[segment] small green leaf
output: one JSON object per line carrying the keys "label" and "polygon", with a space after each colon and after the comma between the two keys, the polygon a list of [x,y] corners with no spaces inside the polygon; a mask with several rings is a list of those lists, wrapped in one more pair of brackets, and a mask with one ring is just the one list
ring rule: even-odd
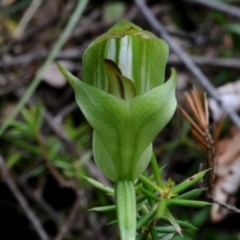
{"label": "small green leaf", "polygon": [[147,225],[148,222],[155,217],[156,212],[156,208],[153,208],[151,211],[142,217],[137,221],[137,226],[136,228],[137,230],[141,228],[146,225]]}
{"label": "small green leaf", "polygon": [[160,188],[148,178],[142,174],[139,178],[142,182],[143,183],[147,185],[151,188],[155,190],[160,193],[162,189]]}
{"label": "small green leaf", "polygon": [[141,192],[146,196],[149,198],[151,198],[153,200],[158,202],[160,199],[161,198],[159,198],[149,191],[141,187],[140,188]]}
{"label": "small green leaf", "polygon": [[160,233],[175,233],[176,231],[176,229],[172,226],[164,226],[160,227],[156,227],[157,232]]}
{"label": "small green leaf", "polygon": [[167,207],[165,209],[165,215],[169,221],[179,234],[182,236],[182,231],[180,230],[182,230],[180,226],[177,221]]}
{"label": "small green leaf", "polygon": [[174,194],[178,194],[178,193],[182,192],[190,187],[196,183],[204,176],[207,171],[209,171],[209,169],[207,170],[205,170],[198,173],[192,176],[176,186],[175,186],[171,192]]}
{"label": "small green leaf", "polygon": [[159,234],[160,239],[163,240],[171,240],[174,236],[176,234],[172,233],[168,233],[170,234],[161,235]]}
{"label": "small green leaf", "polygon": [[168,200],[164,198],[161,198],[161,200],[159,202],[157,211],[156,216],[158,219],[163,216],[164,216],[165,213],[167,209],[167,206]]}
{"label": "small green leaf", "polygon": [[159,168],[155,155],[156,154],[153,154],[151,160],[151,166],[156,182],[159,188],[163,188],[164,186],[162,182],[161,176],[163,175],[161,174],[163,169],[164,168]]}
{"label": "small green leaf", "polygon": [[203,207],[208,205],[212,205],[210,203],[203,201],[190,200],[182,199],[169,199],[168,204],[169,205],[175,205],[189,207]]}
{"label": "small green leaf", "polygon": [[[191,224],[185,221],[180,221],[182,220],[175,219],[175,220],[179,225],[182,229],[194,229],[196,230],[197,228]],[[169,219],[166,217],[161,217],[160,219],[165,222],[168,223],[169,223]]]}
{"label": "small green leaf", "polygon": [[108,222],[107,225],[116,225],[117,224],[117,220],[115,220]]}
{"label": "small green leaf", "polygon": [[194,190],[190,190],[190,191],[180,195],[175,198],[176,199],[194,199],[198,197],[204,189],[192,189]]}
{"label": "small green leaf", "polygon": [[108,187],[97,181],[91,178],[87,177],[82,177],[87,180],[87,182],[93,186],[94,187],[102,191],[107,193],[108,194],[114,195],[114,190],[112,188]]}
{"label": "small green leaf", "polygon": [[108,212],[116,210],[116,206],[114,205],[109,205],[111,206],[96,207],[89,209],[89,211],[106,212]]}
{"label": "small green leaf", "polygon": [[[144,184],[143,182],[136,187],[136,188],[141,190],[141,188],[145,190],[142,191],[147,191],[143,194],[145,195],[148,202],[151,207],[155,206],[153,205],[156,205],[154,204],[160,200],[156,200],[155,191],[156,190],[154,190],[146,184]],[[143,175],[147,177],[150,180],[146,173],[143,173]],[[147,196],[148,194],[149,192],[149,196]],[[150,197],[151,196],[153,197]]]}

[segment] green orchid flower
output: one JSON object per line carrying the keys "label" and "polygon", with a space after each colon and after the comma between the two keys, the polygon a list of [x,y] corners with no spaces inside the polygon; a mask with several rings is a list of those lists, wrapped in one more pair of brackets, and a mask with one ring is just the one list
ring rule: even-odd
{"label": "green orchid flower", "polygon": [[170,79],[164,84],[165,71],[168,55],[168,46],[165,41],[127,21],[123,20],[118,23],[107,32],[92,42],[85,52],[83,58],[83,80],[82,82],[58,64],[59,69],[69,81],[75,91],[76,100],[81,110],[94,131],[93,138],[93,153],[96,164],[108,178],[116,183],[115,190],[118,221],[121,239],[135,239],[136,217],[135,195],[133,182],[141,175],[148,165],[152,155],[152,143],[154,139],[164,126],[169,122],[176,108],[175,88],[176,78],[176,72],[172,68]]}

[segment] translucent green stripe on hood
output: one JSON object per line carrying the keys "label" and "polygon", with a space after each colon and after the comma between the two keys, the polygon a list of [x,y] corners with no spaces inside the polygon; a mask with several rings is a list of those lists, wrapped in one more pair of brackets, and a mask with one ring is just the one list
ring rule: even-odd
{"label": "translucent green stripe on hood", "polygon": [[168,54],[168,46],[165,41],[161,40],[151,33],[143,30],[130,22],[123,20],[118,23],[107,32],[92,42],[85,52],[83,59],[83,81],[91,85],[99,88],[105,91],[108,89],[108,83],[103,65],[103,59],[110,59],[114,61],[120,69],[123,76],[133,81],[136,90],[136,94],[138,95],[150,90],[155,87],[158,86],[164,82],[165,70]]}

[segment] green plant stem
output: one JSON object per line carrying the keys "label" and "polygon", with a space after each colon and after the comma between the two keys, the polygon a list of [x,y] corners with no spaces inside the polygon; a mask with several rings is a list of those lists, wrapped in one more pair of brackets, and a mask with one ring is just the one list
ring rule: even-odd
{"label": "green plant stem", "polygon": [[150,178],[145,177],[143,174],[139,176],[139,178],[141,181],[143,183],[147,185],[153,189],[160,193],[161,192],[161,188],[159,187],[150,180],[148,179]]}
{"label": "green plant stem", "polygon": [[0,129],[0,136],[1,136],[9,125],[12,120],[16,117],[33,93],[41,81],[42,79],[42,75],[44,71],[53,61],[62,47],[68,39],[72,31],[82,14],[88,2],[88,0],[79,0],[77,6],[66,27],[58,40],[54,46],[51,52],[48,57],[45,61],[44,63],[37,73],[31,84],[28,88],[18,104],[10,115],[1,126]]}
{"label": "green plant stem", "polygon": [[152,170],[154,174],[157,185],[161,188],[163,188],[163,183],[161,177],[162,177],[161,172],[162,174],[162,169],[160,170],[155,156],[153,153],[153,156],[152,156],[150,164],[151,164]]}
{"label": "green plant stem", "polygon": [[135,240],[136,238],[136,207],[135,192],[134,185],[133,181],[123,180],[121,181],[116,182],[115,189],[115,194],[117,210],[117,218],[119,230],[120,232],[121,240]]}

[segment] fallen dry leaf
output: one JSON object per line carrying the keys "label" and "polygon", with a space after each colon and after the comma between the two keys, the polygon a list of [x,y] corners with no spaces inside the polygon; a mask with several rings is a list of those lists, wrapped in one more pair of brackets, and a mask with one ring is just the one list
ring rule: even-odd
{"label": "fallen dry leaf", "polygon": [[[230,205],[228,206],[233,206],[235,203],[235,195],[240,185],[240,143],[239,145],[240,139],[240,132],[235,130],[237,128],[232,128],[230,132],[230,137],[223,139],[219,141],[217,149],[216,164],[216,171],[217,179],[216,183],[214,187],[214,197],[217,201]],[[213,222],[218,222],[222,220],[229,214],[229,210],[226,209],[216,203],[214,203],[211,210],[211,218]]]}

